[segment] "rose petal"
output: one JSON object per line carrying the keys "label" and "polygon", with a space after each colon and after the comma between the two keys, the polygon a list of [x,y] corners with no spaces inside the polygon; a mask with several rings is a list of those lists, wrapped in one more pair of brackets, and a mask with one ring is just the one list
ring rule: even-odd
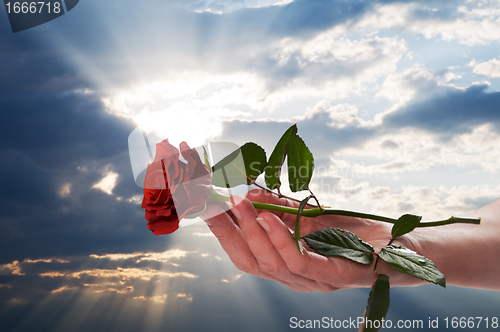
{"label": "rose petal", "polygon": [[144,195],[142,206],[145,210],[145,219],[149,221],[147,227],[156,235],[169,234],[178,229],[179,221],[187,215],[194,216],[204,210],[210,190],[206,190],[205,186],[210,186],[211,180],[210,172],[202,162],[196,150],[190,148],[184,141],[180,146],[181,152],[187,164],[179,160],[179,151],[166,140],[157,145],[155,160],[148,167],[144,182]]}
{"label": "rose petal", "polygon": [[166,158],[174,157],[179,155],[179,150],[169,143],[168,139],[166,139],[161,142],[156,144],[156,153],[155,158],[153,162],[158,162]]}
{"label": "rose petal", "polygon": [[188,163],[187,166],[188,176],[185,176],[183,182],[191,181],[193,179],[204,176],[210,174],[203,162],[201,160],[199,155],[195,149],[191,149],[186,142],[181,142],[180,147],[181,153],[184,158]]}
{"label": "rose petal", "polygon": [[157,223],[153,224],[148,223],[148,229],[152,231],[154,235],[160,235],[173,233],[175,231],[180,227],[178,225],[179,221],[178,219],[176,222],[161,223]]}

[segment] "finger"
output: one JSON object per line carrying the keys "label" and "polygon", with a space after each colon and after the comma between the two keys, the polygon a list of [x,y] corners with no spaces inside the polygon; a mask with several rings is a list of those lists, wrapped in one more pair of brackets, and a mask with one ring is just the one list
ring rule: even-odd
{"label": "finger", "polygon": [[[250,200],[250,201],[289,207],[295,208],[299,207],[300,203],[283,197],[279,197],[279,196],[267,190],[257,189],[250,191],[246,194],[246,198]],[[287,223],[294,222],[295,219],[293,215],[288,214],[281,212],[271,211],[271,212]],[[259,210],[258,212],[263,212],[263,210]]]}
{"label": "finger", "polygon": [[274,246],[284,262],[292,273],[323,283],[327,283],[339,288],[369,287],[373,273],[371,266],[358,264],[341,257],[326,257],[304,249],[301,255],[296,245],[295,239],[283,222],[273,214],[265,212],[259,215],[262,219],[261,223],[263,228],[268,230],[268,236],[271,242]]}
{"label": "finger", "polygon": [[238,220],[241,230],[247,241],[249,248],[256,260],[259,267],[262,272],[275,278],[289,283],[305,287],[310,290],[319,291],[317,290],[328,291],[324,287],[320,286],[314,281],[306,278],[302,276],[291,273],[274,246],[271,242],[266,232],[256,220],[257,213],[250,201],[245,199],[231,209]]}
{"label": "finger", "polygon": [[259,202],[263,203],[272,204],[291,207],[298,208],[300,204],[300,202],[295,201],[284,196],[281,197],[277,194],[273,192],[265,190],[258,189],[254,189],[246,193],[245,197],[251,201]]}
{"label": "finger", "polygon": [[[249,248],[242,232],[236,225],[228,214],[224,212],[224,209],[216,204],[209,204],[207,207],[207,212],[201,216],[206,222],[210,229],[217,238],[225,252],[226,252],[233,263],[240,271],[254,275],[258,277],[274,280],[283,284],[288,287],[298,291],[309,291],[309,289],[290,284],[286,282],[275,278],[262,272],[259,267],[255,258]],[[212,216],[209,218],[203,218],[207,215]]]}
{"label": "finger", "polygon": [[248,273],[256,271],[257,263],[251,252],[241,231],[235,224],[228,214],[224,212],[223,208],[216,204],[210,204],[207,208],[207,214],[213,216],[205,220],[209,226],[212,233],[216,236],[225,252],[226,252],[233,263],[239,270]]}
{"label": "finger", "polygon": [[[277,205],[294,208],[299,208],[300,204],[300,201],[296,201],[285,197],[280,197],[276,194],[266,190],[257,189],[250,191],[246,194],[246,198],[254,202],[258,202]],[[295,224],[296,220],[296,215],[281,212],[269,211],[277,216],[291,228],[293,228]],[[306,205],[306,209],[313,208],[313,206]],[[265,210],[258,210],[259,213]]]}

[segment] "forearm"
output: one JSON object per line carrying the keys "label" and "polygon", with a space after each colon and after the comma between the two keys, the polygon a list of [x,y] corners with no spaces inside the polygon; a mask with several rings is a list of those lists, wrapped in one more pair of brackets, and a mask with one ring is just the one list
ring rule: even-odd
{"label": "forearm", "polygon": [[481,225],[471,225],[457,224],[427,228],[416,229],[412,234],[412,238],[416,243],[423,255],[434,261],[439,270],[447,277],[447,285],[500,290],[500,234],[500,199],[470,214],[469,217],[481,217]]}

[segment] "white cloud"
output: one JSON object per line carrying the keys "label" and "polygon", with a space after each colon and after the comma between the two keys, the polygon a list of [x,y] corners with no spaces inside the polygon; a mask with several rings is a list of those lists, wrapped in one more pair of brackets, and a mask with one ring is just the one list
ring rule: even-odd
{"label": "white cloud", "polygon": [[120,175],[114,172],[110,171],[108,171],[100,181],[92,186],[92,188],[95,188],[100,190],[104,192],[109,195],[112,195],[113,190],[116,185],[117,180],[119,176]]}
{"label": "white cloud", "polygon": [[[393,174],[398,172],[415,171],[425,171],[434,166],[443,165],[463,167],[473,166],[478,167],[484,172],[496,173],[500,171],[500,165],[498,161],[500,157],[500,152],[497,147],[500,146],[500,135],[494,126],[489,123],[475,128],[469,133],[454,136],[450,141],[442,142],[435,134],[422,130],[408,128],[374,137],[362,145],[340,149],[334,153],[334,160],[344,159],[344,169],[354,169],[360,174]],[[363,165],[356,162],[350,162],[346,160],[359,160],[362,157],[364,161]]]}
{"label": "white cloud", "polygon": [[[394,73],[387,76],[382,85],[381,89],[377,92],[376,97],[384,97],[393,102],[393,106],[385,112],[390,112],[413,100],[418,95],[418,100],[423,100],[442,95],[451,91],[465,90],[452,84],[449,82],[461,76],[453,72],[453,67],[437,71],[432,71],[420,65],[415,66],[407,69],[402,72]],[[380,121],[384,113],[381,113],[377,117]]]}
{"label": "white cloud", "polygon": [[476,74],[487,77],[492,78],[500,78],[500,58],[498,59],[492,59],[488,61],[480,63],[477,63],[475,59],[472,60],[467,66],[473,68],[473,72]]}
{"label": "white cloud", "polygon": [[298,95],[305,95],[331,99],[345,97],[351,93],[358,93],[368,89],[367,85],[374,83],[378,78],[396,70],[397,65],[402,56],[407,53],[407,45],[404,40],[397,38],[378,37],[355,40],[344,37],[345,30],[342,26],[320,34],[310,40],[305,40],[293,38],[286,38],[280,41],[264,58],[268,57],[274,60],[270,65],[257,69],[268,73],[268,82],[271,92],[277,95],[282,94],[286,96],[285,100]]}
{"label": "white cloud", "polygon": [[451,216],[462,216],[497,199],[500,186],[490,185],[460,186],[429,186],[417,185],[393,186],[375,185],[371,183],[378,178],[374,177],[367,177],[365,181],[355,184],[353,179],[343,178],[334,187],[325,185],[327,181],[322,183],[317,178],[311,187],[320,200],[322,204],[337,208],[376,214],[396,218],[407,213],[415,214],[423,216],[425,221],[445,219]]}
{"label": "white cloud", "polygon": [[358,110],[356,106],[349,104],[338,104],[332,105],[332,102],[327,100],[321,100],[315,105],[306,109],[306,113],[302,116],[296,117],[292,120],[299,121],[308,120],[319,117],[322,121],[332,127],[341,129],[350,126],[355,126],[355,127],[371,125],[371,122],[361,119],[358,115]]}
{"label": "white cloud", "polygon": [[497,17],[494,20],[487,18],[480,20],[465,20],[457,19],[451,22],[438,20],[422,21],[415,22],[411,27],[412,31],[421,33],[427,38],[431,38],[435,36],[440,36],[442,40],[449,41],[455,40],[460,43],[471,46],[478,44],[485,44],[496,41],[500,38],[500,22]]}
{"label": "white cloud", "polygon": [[192,302],[193,298],[191,295],[188,295],[184,293],[179,293],[178,295],[177,293],[177,298],[183,298],[187,300],[185,301]]}
{"label": "white cloud", "polygon": [[384,81],[380,90],[376,95],[378,97],[384,97],[391,101],[401,104],[405,103],[412,99],[417,93],[425,91],[429,92],[433,90],[437,83],[433,75],[429,71],[422,67],[415,67],[404,70],[405,71],[389,75]]}
{"label": "white cloud", "polygon": [[[87,257],[71,257],[67,259],[56,258],[26,259],[0,265],[0,274],[19,275],[28,275],[33,278],[54,279],[51,286],[46,291],[51,294],[75,291],[82,291],[90,293],[111,293],[158,302],[156,297],[150,297],[144,294],[147,285],[156,284],[174,283],[179,287],[201,277],[197,274],[180,270],[179,264],[163,264],[174,260],[178,261],[186,257],[190,252],[178,249],[171,249],[163,252],[144,252],[91,255]],[[99,268],[91,267],[96,264],[96,260],[107,260],[98,262]],[[12,288],[12,284],[7,284],[0,287]],[[70,264],[83,261],[83,264]],[[181,289],[177,288],[177,293]]]}
{"label": "white cloud", "polygon": [[[382,5],[377,6],[374,11],[368,13],[350,29],[358,28],[362,31],[368,31],[377,30],[385,28],[408,30],[424,36],[428,38],[438,37],[443,40],[448,41],[456,40],[460,43],[468,45],[486,44],[500,39],[500,12],[497,2],[491,2],[485,7],[480,3],[476,2],[457,8],[456,12],[451,15],[442,15],[445,10],[436,8],[423,7],[417,3],[394,4]],[[439,2],[432,5],[438,7]],[[449,14],[450,8],[445,11]]]}
{"label": "white cloud", "polygon": [[135,300],[151,301],[160,304],[164,304],[169,296],[166,294],[163,295],[149,296],[140,295],[142,296],[136,296],[132,298]]}
{"label": "white cloud", "polygon": [[351,30],[359,29],[361,31],[372,31],[373,29],[398,28],[408,26],[409,18],[414,7],[412,4],[396,3],[394,4],[378,5],[374,7],[374,9],[363,16],[361,20],[351,27]]}
{"label": "white cloud", "polygon": [[186,257],[190,252],[184,250],[178,249],[172,249],[162,252],[149,252],[145,253],[143,252],[139,252],[123,254],[111,254],[97,255],[93,254],[88,257],[98,259],[107,259],[115,261],[127,260],[129,259],[133,260],[137,263],[144,261],[150,261],[167,262],[173,259],[178,259]]}
{"label": "white cloud", "polygon": [[294,1],[292,0],[284,0],[280,1],[270,0],[202,0],[189,0],[191,1],[182,0],[180,3],[185,6],[189,9],[199,13],[205,12],[210,13],[219,14],[228,13],[237,10],[245,8],[260,8],[274,6],[284,6]]}
{"label": "white cloud", "polygon": [[498,198],[498,191],[500,187],[488,186],[470,186],[444,187],[445,186],[433,187],[406,186],[402,188],[401,193],[388,195],[377,203],[374,209],[374,213],[397,216],[406,213],[411,213],[424,216],[424,221],[428,221],[438,219],[446,219],[452,216],[462,216]]}
{"label": "white cloud", "polygon": [[[357,94],[367,90],[376,80],[396,70],[398,62],[407,51],[406,41],[398,38],[370,38],[353,40],[340,36],[341,32],[334,29],[320,34],[310,40],[304,40],[296,38],[285,38],[264,50],[256,49],[246,55],[246,71],[229,74],[214,73],[209,71],[193,71],[167,75],[168,79],[130,87],[116,92],[103,100],[108,112],[131,119],[148,132],[152,132],[176,145],[185,140],[193,147],[222,135],[222,122],[234,119],[247,119],[265,118],[278,107],[298,98],[326,99],[330,100],[343,98],[352,93]],[[291,110],[292,114],[302,113],[303,109]]]}
{"label": "white cloud", "polygon": [[63,185],[62,185],[59,190],[58,194],[63,198],[68,197],[71,193],[71,183],[67,183]]}

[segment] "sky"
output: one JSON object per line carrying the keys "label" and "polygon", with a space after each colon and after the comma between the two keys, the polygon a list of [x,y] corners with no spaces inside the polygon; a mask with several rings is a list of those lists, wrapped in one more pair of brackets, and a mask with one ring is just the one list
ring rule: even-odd
{"label": "sky", "polygon": [[[141,207],[142,189],[135,184],[128,148],[128,136],[138,127],[178,145],[183,140],[194,146],[216,141],[240,144],[251,141],[263,146],[269,155],[282,133],[293,123],[314,155],[316,169],[310,186],[325,205],[394,217],[407,213],[423,215],[425,220],[463,215],[499,198],[500,181],[500,0],[432,1],[223,0],[111,1],[83,0],[69,13],[38,27],[13,34],[5,11],[0,10],[0,201],[0,322],[4,331],[200,331],[289,331],[289,317],[346,319],[363,315],[369,289],[320,293],[298,293],[276,283],[247,275],[235,268],[203,221],[162,237],[148,232]],[[500,295],[495,291],[426,285],[413,288],[393,288],[388,319],[419,319],[499,315]]]}

